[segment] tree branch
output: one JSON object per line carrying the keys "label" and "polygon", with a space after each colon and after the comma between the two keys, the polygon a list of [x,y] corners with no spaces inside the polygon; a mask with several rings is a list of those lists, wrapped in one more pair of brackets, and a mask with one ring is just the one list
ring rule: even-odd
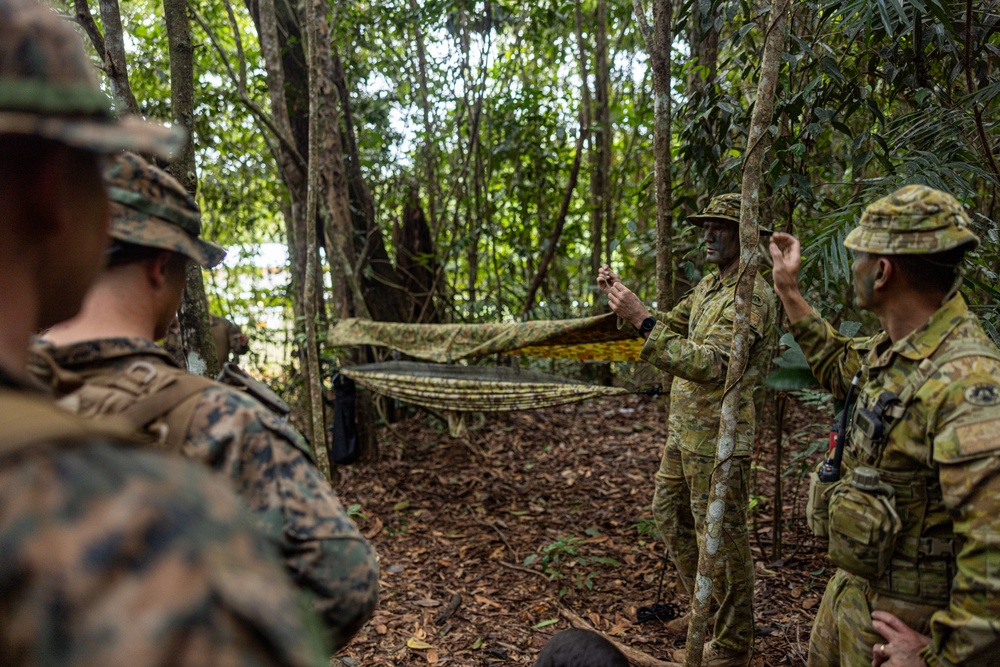
{"label": "tree branch", "polygon": [[105,44],[104,39],[92,16],[89,5],[87,0],[75,0],[74,5],[75,12],[74,17],[77,23],[84,29],[96,51],[103,59],[105,52]]}

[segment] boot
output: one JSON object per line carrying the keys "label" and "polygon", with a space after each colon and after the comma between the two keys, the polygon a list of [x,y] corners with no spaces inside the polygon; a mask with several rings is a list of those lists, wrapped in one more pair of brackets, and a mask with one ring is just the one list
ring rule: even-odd
{"label": "boot", "polygon": [[[670,633],[686,635],[691,615],[689,611],[679,617],[666,622],[665,627]],[[713,632],[715,623],[714,610],[708,618],[706,630],[709,635]]]}
{"label": "boot", "polygon": [[[702,667],[748,667],[751,657],[751,650],[739,651],[735,651],[723,648],[715,648],[712,643],[706,642],[703,654]],[[672,660],[679,663],[684,663],[686,656],[686,649],[679,649],[673,653]]]}

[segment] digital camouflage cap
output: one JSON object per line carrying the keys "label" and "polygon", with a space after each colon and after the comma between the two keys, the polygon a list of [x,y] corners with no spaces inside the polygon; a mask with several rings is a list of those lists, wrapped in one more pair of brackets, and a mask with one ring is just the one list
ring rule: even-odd
{"label": "digital camouflage cap", "polygon": [[105,180],[111,205],[111,236],[115,239],[142,246],[174,251],[187,256],[206,268],[216,266],[226,254],[222,247],[199,238],[202,228],[200,211],[195,201],[173,177],[133,153],[123,153],[115,157],[105,173]]}
{"label": "digital camouflage cap", "polygon": [[[702,212],[687,217],[688,222],[700,227],[706,222],[712,220],[722,220],[732,222],[738,225],[740,221],[741,197],[740,193],[728,193],[713,197]],[[770,234],[774,231],[760,225],[760,232],[764,234]]]}
{"label": "digital camouflage cap", "polygon": [[858,251],[884,255],[929,254],[941,252],[966,245],[972,249],[978,245],[980,239],[971,231],[969,217],[960,203],[951,195],[924,185],[908,185],[869,205],[862,215],[859,225],[849,233],[844,242],[847,248]]}
{"label": "digital camouflage cap", "polygon": [[115,118],[108,96],[100,89],[80,38],[67,21],[36,0],[0,0],[0,134],[28,135],[58,141],[73,147],[104,153],[131,150],[168,157],[182,146],[185,136],[181,127],[173,129],[131,116]]}

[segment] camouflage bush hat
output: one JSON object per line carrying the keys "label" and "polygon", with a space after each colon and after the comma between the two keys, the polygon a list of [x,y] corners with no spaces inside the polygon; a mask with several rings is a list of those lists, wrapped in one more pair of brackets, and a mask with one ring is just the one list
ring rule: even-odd
{"label": "camouflage bush hat", "polygon": [[182,128],[170,128],[131,116],[118,119],[113,114],[109,98],[99,87],[79,35],[51,9],[35,0],[0,0],[0,134],[30,135],[61,142],[73,147],[103,153],[131,150],[167,157],[182,147],[185,136]]}
{"label": "camouflage bush hat", "polygon": [[908,185],[869,205],[862,215],[859,225],[849,233],[844,242],[847,248],[858,251],[884,255],[929,254],[941,252],[969,244],[971,250],[979,244],[979,238],[970,230],[970,220],[960,203],[950,194],[922,185]]}
{"label": "camouflage bush hat", "polygon": [[105,181],[111,203],[111,236],[115,239],[142,246],[174,251],[187,256],[206,268],[215,267],[223,258],[226,252],[222,247],[199,238],[201,231],[201,214],[195,201],[173,177],[133,153],[123,153],[115,157],[105,173]]}
{"label": "camouflage bush hat", "polygon": [[[689,222],[700,227],[708,220],[722,220],[732,222],[738,225],[740,221],[741,193],[728,193],[713,197],[706,208],[702,212],[686,217]],[[761,234],[772,234],[773,230],[760,225],[759,229]]]}

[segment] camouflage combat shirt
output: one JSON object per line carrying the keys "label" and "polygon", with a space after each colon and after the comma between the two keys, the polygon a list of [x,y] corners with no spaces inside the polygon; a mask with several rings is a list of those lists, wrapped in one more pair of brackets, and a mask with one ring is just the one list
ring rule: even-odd
{"label": "camouflage combat shirt", "polygon": [[[896,489],[896,508],[904,525],[887,576],[869,583],[876,594],[932,604],[937,608],[929,619],[932,642],[921,655],[929,665],[993,665],[1000,646],[1000,459],[1000,362],[987,356],[966,356],[949,361],[921,385],[874,460],[857,445],[857,433],[852,429],[844,453],[845,471],[860,464],[878,467],[882,478]],[[866,339],[843,338],[815,311],[790,327],[818,380],[838,398],[843,399],[855,371],[863,371],[856,407],[872,406],[879,394],[887,390],[901,395],[924,360],[942,357],[960,346],[997,351],[960,295],[954,295],[927,322],[894,345],[885,333]],[[954,543],[947,553],[930,553],[932,542],[946,539]],[[870,618],[845,621],[870,623]]]}
{"label": "camouflage combat shirt", "polygon": [[[724,279],[714,272],[707,275],[668,312],[655,312],[657,324],[649,334],[639,357],[674,375],[671,387],[668,446],[678,447],[705,456],[714,457],[718,438],[724,386],[730,355],[735,314],[735,294],[738,272],[734,271]],[[743,378],[734,455],[748,455],[752,450],[757,413],[762,402],[761,382],[768,362],[775,319],[773,290],[759,273],[755,280],[750,319],[752,341],[748,363]]]}
{"label": "camouflage combat shirt", "polygon": [[[155,452],[143,451],[102,436],[62,436],[58,439],[26,440],[27,446],[15,451],[5,448],[8,432],[0,433],[0,665],[71,665],[77,667],[190,665],[307,667],[327,664],[320,636],[303,615],[297,591],[288,583],[272,547],[253,526],[253,522],[228,486],[189,462]],[[0,410],[10,410],[15,397],[24,416],[24,400],[32,401],[34,415],[51,411],[53,422],[71,419],[20,380],[0,371]],[[92,428],[84,422],[81,433]]]}
{"label": "camouflage combat shirt", "polygon": [[[229,478],[240,496],[256,516],[263,531],[276,544],[295,583],[309,594],[328,628],[334,648],[343,646],[373,614],[378,598],[378,567],[374,549],[358,530],[330,486],[308,456],[308,447],[300,435],[246,393],[220,383],[201,392],[183,444],[182,455],[202,462]],[[122,373],[138,360],[159,367],[174,365],[169,355],[161,347],[143,338],[114,338],[84,342],[55,348],[42,342],[35,347],[50,356],[61,369],[79,373]],[[115,408],[104,407],[97,411],[112,414]],[[87,405],[81,407],[80,414],[90,416]]]}

